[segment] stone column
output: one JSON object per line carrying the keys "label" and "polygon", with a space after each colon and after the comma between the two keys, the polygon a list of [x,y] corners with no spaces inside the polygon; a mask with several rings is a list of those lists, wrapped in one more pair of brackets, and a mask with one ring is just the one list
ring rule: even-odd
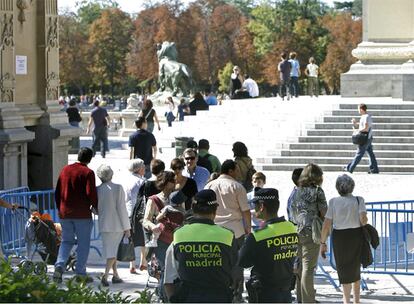
{"label": "stone column", "polygon": [[341,76],[341,96],[346,97],[374,97],[389,96],[406,100],[414,100],[414,88],[412,84],[414,80],[414,0],[363,0],[363,40],[352,53],[359,61],[352,65],[349,71]]}
{"label": "stone column", "polygon": [[1,37],[0,44],[0,189],[5,189],[28,185],[27,158],[27,142],[29,142],[34,138],[33,134],[24,128],[25,124],[23,118],[15,104],[16,77],[15,54],[15,31],[17,18],[13,0],[0,0],[0,33]]}
{"label": "stone column", "polygon": [[30,125],[26,128],[35,133],[35,140],[28,145],[29,157],[29,185],[31,189],[49,189],[54,187],[61,170],[68,160],[68,152],[70,147],[68,143],[71,138],[80,134],[80,128],[71,127],[68,123],[67,114],[61,111],[58,103],[59,85],[59,65],[58,12],[57,0],[39,0],[31,2],[35,5],[36,23],[36,68],[37,72],[36,91],[36,102],[38,107],[43,111],[34,125]]}

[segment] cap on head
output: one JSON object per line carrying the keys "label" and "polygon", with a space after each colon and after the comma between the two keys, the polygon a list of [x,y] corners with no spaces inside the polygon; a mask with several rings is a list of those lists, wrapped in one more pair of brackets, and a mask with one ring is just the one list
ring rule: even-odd
{"label": "cap on head", "polygon": [[273,188],[257,188],[254,193],[254,197],[252,201],[254,203],[265,202],[268,204],[279,204],[279,199],[278,190]]}
{"label": "cap on head", "polygon": [[209,189],[199,191],[194,197],[194,201],[193,204],[200,205],[209,206],[213,206],[218,205],[216,194],[213,190]]}

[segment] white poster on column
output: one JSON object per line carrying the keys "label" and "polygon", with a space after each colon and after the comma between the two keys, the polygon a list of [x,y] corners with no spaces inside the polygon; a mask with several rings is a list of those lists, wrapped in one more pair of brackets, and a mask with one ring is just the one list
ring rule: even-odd
{"label": "white poster on column", "polygon": [[16,75],[27,75],[27,56],[16,55]]}

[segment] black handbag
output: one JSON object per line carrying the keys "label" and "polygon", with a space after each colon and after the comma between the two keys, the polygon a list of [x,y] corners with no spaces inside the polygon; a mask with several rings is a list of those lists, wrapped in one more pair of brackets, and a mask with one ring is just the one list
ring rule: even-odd
{"label": "black handbag", "polygon": [[[135,259],[134,245],[132,241],[131,237],[127,238],[123,237],[118,247],[117,255],[117,259],[118,261],[127,262],[134,261]],[[125,242],[126,239],[129,242]]]}
{"label": "black handbag", "polygon": [[353,144],[358,145],[365,145],[368,141],[368,132],[359,132],[356,134],[352,135],[352,140]]}

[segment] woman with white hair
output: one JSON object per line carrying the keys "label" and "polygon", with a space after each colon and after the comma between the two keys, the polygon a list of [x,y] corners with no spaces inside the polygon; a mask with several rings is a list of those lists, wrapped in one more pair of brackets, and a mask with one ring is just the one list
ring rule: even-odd
{"label": "woman with white hair", "polygon": [[360,258],[362,254],[363,234],[361,226],[366,225],[368,221],[364,198],[352,195],[355,186],[355,182],[350,176],[343,174],[336,179],[336,188],[340,196],[330,199],[322,230],[320,251],[322,258],[326,257],[327,248],[326,241],[330,231],[333,225],[332,238],[333,248],[339,280],[343,287],[343,303],[350,303],[351,291],[353,287],[354,303],[360,303],[360,267],[361,265]]}
{"label": "woman with white hair", "polygon": [[117,268],[116,258],[118,246],[124,235],[130,238],[130,224],[125,203],[125,194],[122,185],[112,183],[113,172],[109,165],[104,165],[99,166],[96,173],[102,182],[100,186],[97,187],[98,201],[98,223],[103,245],[103,256],[107,259],[105,272],[101,280],[101,284],[104,286],[109,286],[108,279],[108,275],[111,268],[113,271],[112,283],[114,284],[123,282],[118,273]]}
{"label": "woman with white hair", "polygon": [[[135,248],[140,249],[135,251],[135,257],[140,256],[140,269],[142,270],[146,267],[145,254],[145,243],[143,229],[141,221],[133,220],[132,218],[133,212],[137,202],[138,195],[142,186],[144,185],[146,180],[144,176],[145,174],[145,165],[142,159],[137,158],[130,161],[128,168],[131,173],[126,183],[125,188],[125,199],[128,215],[130,219],[131,223],[132,236]],[[137,268],[135,260],[130,262],[130,274],[137,274],[136,269]],[[142,214],[144,211],[146,206],[137,206],[142,208]],[[141,196],[144,194],[142,192]]]}

